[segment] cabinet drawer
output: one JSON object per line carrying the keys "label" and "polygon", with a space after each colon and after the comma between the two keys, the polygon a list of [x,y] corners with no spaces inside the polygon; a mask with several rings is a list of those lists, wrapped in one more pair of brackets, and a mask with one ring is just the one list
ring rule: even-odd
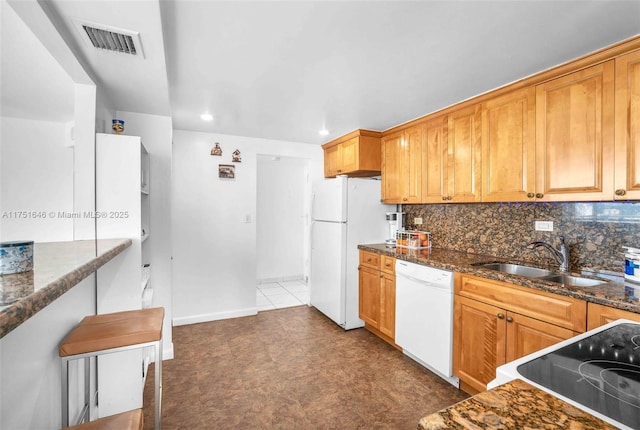
{"label": "cabinet drawer", "polygon": [[365,251],[360,251],[360,262],[359,260],[360,265],[372,268],[380,271],[380,259],[381,255],[373,252]]}
{"label": "cabinet drawer", "polygon": [[456,293],[464,296],[490,304],[562,327],[578,332],[584,332],[586,328],[586,302],[582,300],[514,285],[504,282],[488,280],[484,278],[456,273],[455,289]]}
{"label": "cabinet drawer", "polygon": [[395,273],[395,258],[384,255],[381,255],[381,264],[380,268],[383,272],[394,275]]}
{"label": "cabinet drawer", "polygon": [[627,319],[640,322],[640,314],[609,307],[594,303],[588,303],[587,312],[587,330],[591,330],[593,329],[614,321],[618,319]]}

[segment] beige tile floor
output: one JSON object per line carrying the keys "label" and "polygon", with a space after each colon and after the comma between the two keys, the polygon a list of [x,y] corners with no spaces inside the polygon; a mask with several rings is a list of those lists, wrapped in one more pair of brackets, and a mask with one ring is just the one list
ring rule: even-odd
{"label": "beige tile floor", "polygon": [[257,284],[256,297],[256,303],[259,311],[279,309],[295,306],[305,305],[309,305],[309,286],[302,280],[294,280],[290,281],[283,281]]}

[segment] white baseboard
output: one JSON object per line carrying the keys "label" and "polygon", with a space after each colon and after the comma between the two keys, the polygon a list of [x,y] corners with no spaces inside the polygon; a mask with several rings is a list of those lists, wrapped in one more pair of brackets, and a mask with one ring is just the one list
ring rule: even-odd
{"label": "white baseboard", "polygon": [[279,282],[294,281],[299,280],[304,282],[305,281],[305,277],[301,274],[299,275],[282,276],[278,277],[270,278],[257,279],[257,283],[260,284]]}
{"label": "white baseboard", "polygon": [[173,326],[177,326],[193,324],[241,317],[257,315],[257,307],[251,307],[253,308],[241,309],[230,311],[212,313],[181,317],[174,317],[172,320]]}

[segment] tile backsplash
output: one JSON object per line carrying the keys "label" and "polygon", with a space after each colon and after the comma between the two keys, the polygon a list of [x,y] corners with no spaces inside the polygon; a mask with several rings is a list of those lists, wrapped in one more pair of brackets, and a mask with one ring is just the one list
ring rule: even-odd
{"label": "tile backsplash", "polygon": [[[409,205],[404,206],[406,229],[430,230],[433,247],[450,249],[528,261],[557,268],[557,264],[545,248],[527,249],[525,245],[535,240],[544,240],[555,247],[559,247],[559,236],[563,235],[571,253],[570,271],[578,272],[583,268],[591,268],[622,272],[624,264],[622,245],[640,247],[640,202],[603,202],[555,203],[497,203]],[[535,231],[534,225],[535,221],[553,221],[553,232]],[[422,217],[423,225],[414,225],[415,217]]]}

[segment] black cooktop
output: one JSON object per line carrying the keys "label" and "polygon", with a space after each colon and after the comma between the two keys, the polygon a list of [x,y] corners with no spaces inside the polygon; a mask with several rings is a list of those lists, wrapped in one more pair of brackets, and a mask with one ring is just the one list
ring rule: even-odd
{"label": "black cooktop", "polygon": [[551,390],[634,429],[640,429],[640,324],[623,323],[583,339],[521,365],[517,369],[522,376]]}

